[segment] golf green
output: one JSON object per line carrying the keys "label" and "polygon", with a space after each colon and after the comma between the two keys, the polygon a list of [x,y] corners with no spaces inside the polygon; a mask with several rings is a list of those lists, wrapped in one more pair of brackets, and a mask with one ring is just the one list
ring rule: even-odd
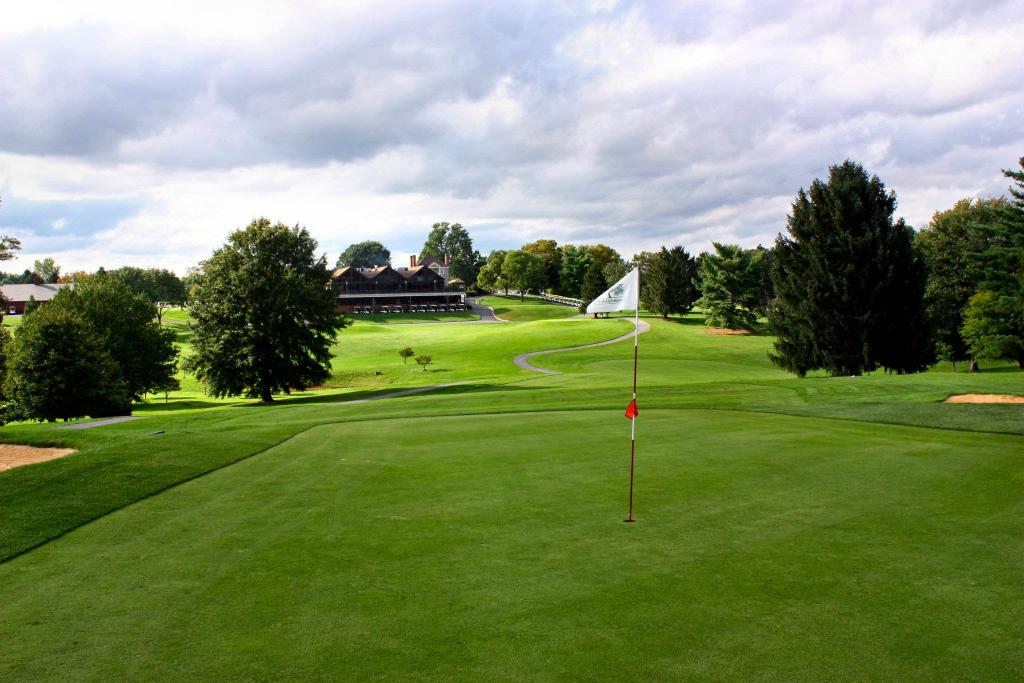
{"label": "golf green", "polygon": [[1021,484],[1004,476],[1020,457],[1017,437],[977,438],[938,430],[715,411],[648,411],[643,415],[637,525],[623,525],[628,424],[616,410],[395,420],[314,427],[255,457],[121,510],[0,567],[0,640],[7,677],[154,678],[602,678],[643,680],[684,677],[748,678],[1013,678],[1020,672]]}

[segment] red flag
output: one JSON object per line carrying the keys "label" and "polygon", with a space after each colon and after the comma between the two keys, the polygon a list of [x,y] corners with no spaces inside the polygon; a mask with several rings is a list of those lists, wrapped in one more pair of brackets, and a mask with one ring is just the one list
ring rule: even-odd
{"label": "red flag", "polygon": [[638,410],[635,398],[629,404],[624,415],[631,420],[638,415]]}

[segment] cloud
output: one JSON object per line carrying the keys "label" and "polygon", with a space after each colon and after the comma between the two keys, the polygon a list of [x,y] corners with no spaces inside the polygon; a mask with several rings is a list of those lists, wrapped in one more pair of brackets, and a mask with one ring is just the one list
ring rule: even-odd
{"label": "cloud", "polygon": [[[46,2],[19,7],[0,32],[0,188],[5,196],[0,223],[13,234],[30,235],[22,260],[50,248],[66,268],[144,262],[182,268],[209,254],[231,230],[259,215],[307,225],[331,254],[360,239],[381,239],[396,252],[417,251],[432,221],[462,221],[483,251],[541,237],[611,244],[625,253],[675,242],[697,251],[716,241],[768,244],[783,227],[793,194],[845,158],[859,160],[897,192],[901,212],[916,226],[963,196],[1001,194],[1007,185],[999,172],[1024,154],[1024,93],[1020,91],[1024,20],[1012,2],[816,3],[613,2],[588,4],[440,2],[187,5],[181,12],[142,11],[130,3],[106,2],[56,13]],[[65,242],[49,239],[60,219]]]}

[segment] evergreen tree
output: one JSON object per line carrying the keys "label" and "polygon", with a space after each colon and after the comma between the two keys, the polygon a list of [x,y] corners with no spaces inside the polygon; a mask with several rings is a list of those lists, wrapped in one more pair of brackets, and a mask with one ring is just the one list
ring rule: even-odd
{"label": "evergreen tree", "polygon": [[229,235],[228,242],[203,263],[191,290],[190,310],[194,319],[193,355],[186,363],[213,396],[243,395],[269,402],[275,392],[302,389],[324,382],[331,374],[331,347],[339,331],[349,324],[336,309],[325,257],[316,257],[317,243],[304,228],[287,226],[261,218]]}
{"label": "evergreen tree", "polygon": [[690,311],[697,297],[694,282],[696,274],[696,261],[680,246],[675,246],[670,249],[663,247],[649,258],[646,271],[641,279],[646,281],[647,287],[641,287],[641,304],[645,309],[660,313],[663,318],[667,318],[671,314],[684,314]]}
{"label": "evergreen tree", "polygon": [[25,319],[19,329],[11,348],[5,392],[16,406],[16,413],[25,418],[50,421],[88,416],[101,417],[130,413],[130,399],[116,363],[104,349],[102,342],[79,314],[53,305],[44,307]]}
{"label": "evergreen tree", "polygon": [[73,289],[64,287],[47,307],[60,308],[77,315],[87,324],[114,361],[128,395],[137,401],[147,393],[156,393],[175,376],[178,351],[174,344],[174,332],[158,324],[156,307],[144,294],[132,292],[127,286],[109,274],[103,274],[78,285]]}
{"label": "evergreen tree", "polygon": [[712,244],[715,251],[704,253],[699,260],[698,272],[702,296],[699,303],[705,314],[706,325],[731,329],[751,329],[756,323],[761,302],[763,275],[766,263],[765,250],[744,249],[736,245],[721,244],[716,242]]}
{"label": "evergreen tree", "polygon": [[580,298],[584,278],[593,261],[586,246],[578,246],[567,244],[562,246],[562,263],[560,274],[559,293],[565,297]]}
{"label": "evergreen tree", "polygon": [[580,313],[586,312],[586,307],[605,291],[609,286],[604,276],[601,264],[593,262],[585,275],[581,290],[581,298]]}
{"label": "evergreen tree", "polygon": [[833,375],[856,375],[880,366],[900,373],[922,371],[935,359],[924,303],[925,272],[923,258],[912,242],[912,230],[902,220],[892,221],[897,199],[876,176],[869,177],[863,167],[849,160],[840,165],[830,167],[828,181],[814,180],[808,193],[800,189],[788,220],[788,236],[777,236],[772,274],[777,299],[769,315],[770,328],[777,338],[771,358],[778,366],[802,376],[812,369],[823,368]]}

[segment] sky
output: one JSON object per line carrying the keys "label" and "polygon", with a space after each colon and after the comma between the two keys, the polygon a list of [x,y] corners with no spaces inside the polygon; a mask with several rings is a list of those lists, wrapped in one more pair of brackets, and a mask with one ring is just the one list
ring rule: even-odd
{"label": "sky", "polygon": [[397,265],[420,248],[433,222],[462,222],[482,253],[546,237],[562,243],[606,243],[625,255],[677,243],[696,254],[716,242],[769,245],[784,227],[795,193],[847,158],[859,161],[898,195],[898,214],[917,228],[962,197],[1004,195],[1008,183],[999,170],[1014,167],[1024,152],[1024,17],[1020,1],[776,2],[660,2],[365,2],[61,2],[5,3],[0,24],[0,233],[20,238],[23,251],[0,270],[18,272],[49,255],[67,272],[128,265],[166,267],[183,274],[257,216],[307,227],[332,263],[348,244],[374,238],[391,248]]}

